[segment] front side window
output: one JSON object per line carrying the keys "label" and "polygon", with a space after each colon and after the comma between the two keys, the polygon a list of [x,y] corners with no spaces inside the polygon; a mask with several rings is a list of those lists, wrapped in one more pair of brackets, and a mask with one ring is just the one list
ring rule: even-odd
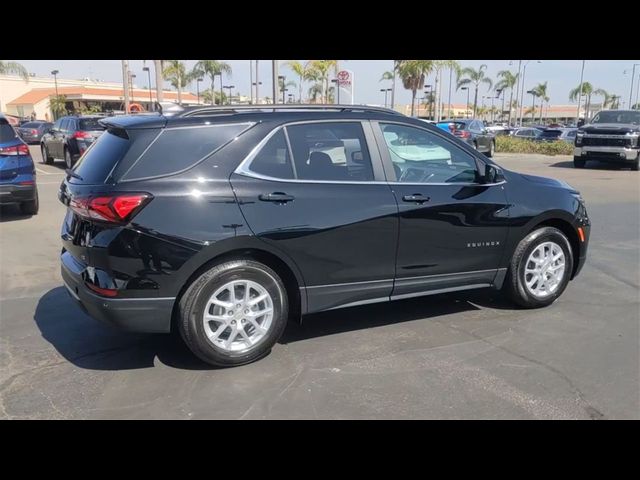
{"label": "front side window", "polygon": [[382,123],[380,125],[396,176],[396,181],[406,183],[472,183],[477,181],[477,169],[474,157],[455,145],[430,132],[420,129],[403,125]]}

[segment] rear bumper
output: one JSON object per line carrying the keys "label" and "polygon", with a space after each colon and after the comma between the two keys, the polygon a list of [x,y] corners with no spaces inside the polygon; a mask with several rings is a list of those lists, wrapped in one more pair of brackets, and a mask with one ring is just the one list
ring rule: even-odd
{"label": "rear bumper", "polygon": [[32,200],[36,197],[36,185],[25,185],[5,184],[0,186],[0,204],[10,204],[19,203]]}
{"label": "rear bumper", "polygon": [[119,299],[103,297],[92,292],[85,284],[84,277],[86,266],[77,260],[68,252],[64,252],[61,256],[61,274],[66,287],[69,294],[82,309],[93,318],[102,322],[130,331],[154,333],[165,333],[170,332],[172,311],[175,298],[123,298]]}
{"label": "rear bumper", "polygon": [[595,159],[603,161],[620,162],[632,162],[638,159],[640,149],[636,148],[613,147],[603,146],[587,146],[577,147],[574,147],[574,156],[586,159]]}

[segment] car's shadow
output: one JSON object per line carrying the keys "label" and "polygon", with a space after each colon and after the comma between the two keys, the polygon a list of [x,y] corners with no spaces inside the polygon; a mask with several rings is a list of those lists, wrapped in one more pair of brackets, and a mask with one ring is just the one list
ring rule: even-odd
{"label": "car's shadow", "polygon": [[[58,287],[49,291],[39,299],[35,312],[34,319],[43,336],[67,360],[80,368],[96,370],[127,370],[153,367],[156,360],[174,368],[189,370],[207,370],[215,368],[197,359],[187,348],[176,334],[141,334],[126,332],[112,328],[88,317],[72,300],[64,287]],[[322,336],[421,319],[427,321],[432,318],[479,309],[478,305],[499,309],[516,308],[492,290],[485,289],[477,292],[463,292],[337,310],[305,316],[302,325],[292,321],[288,325],[279,343],[286,344]]]}
{"label": "car's shadow", "polygon": [[4,205],[0,207],[0,223],[14,221],[26,220],[32,217],[32,215],[24,214],[22,213],[17,205]]}
{"label": "car's shadow", "polygon": [[[603,170],[617,170],[630,169],[630,167],[624,164],[620,163],[616,163],[600,162],[596,160],[589,160],[584,169]],[[572,161],[561,161],[549,165],[550,167],[561,168],[565,168],[576,169]]]}

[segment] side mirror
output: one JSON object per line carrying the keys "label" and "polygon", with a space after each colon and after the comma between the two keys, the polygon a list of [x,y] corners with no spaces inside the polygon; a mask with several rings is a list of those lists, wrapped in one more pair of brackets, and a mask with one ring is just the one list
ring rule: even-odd
{"label": "side mirror", "polygon": [[493,184],[498,183],[504,180],[504,176],[501,169],[493,164],[485,164],[485,170],[484,174],[483,183],[488,184]]}

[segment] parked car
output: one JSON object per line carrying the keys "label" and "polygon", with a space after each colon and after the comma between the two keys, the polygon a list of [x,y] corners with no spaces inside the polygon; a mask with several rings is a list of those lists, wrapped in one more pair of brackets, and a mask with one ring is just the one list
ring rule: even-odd
{"label": "parked car", "polygon": [[579,128],[576,135],[574,153],[574,167],[579,168],[585,168],[587,160],[596,160],[629,165],[631,169],[636,171],[640,169],[640,110],[603,110],[596,114],[589,123]]}
{"label": "parked car", "polygon": [[542,130],[537,128],[526,127],[524,128],[517,128],[512,132],[511,136],[518,138],[533,140],[537,138],[542,134]]}
{"label": "parked car", "polygon": [[487,157],[492,157],[495,150],[495,135],[488,131],[484,126],[483,121],[474,119],[466,119],[462,120],[445,120],[437,123],[438,127],[444,130],[448,130],[455,136],[464,141],[480,152],[484,153]]}
{"label": "parked car", "polygon": [[507,171],[468,144],[434,126],[386,109],[362,106],[258,105],[184,108],[170,116],[156,115],[117,116],[101,120],[107,130],[64,178],[58,194],[67,211],[62,227],[61,271],[68,292],[92,317],[130,330],[152,332],[178,331],[192,352],[207,363],[226,366],[244,364],[265,356],[281,335],[289,318],[338,308],[490,286],[504,291],[518,304],[528,308],[543,307],[555,301],[585,262],[591,224],[579,192],[562,181]]}
{"label": "parked car", "polygon": [[54,123],[49,122],[39,121],[31,121],[26,123],[25,123],[16,129],[21,138],[28,144],[39,144],[42,137],[46,131],[50,130]]}
{"label": "parked car", "polygon": [[17,204],[23,214],[36,215],[39,209],[35,167],[31,157],[28,145],[22,140],[4,115],[0,114],[0,205]]}
{"label": "parked car", "polygon": [[55,159],[61,159],[65,161],[67,168],[71,168],[77,160],[103,132],[105,128],[98,122],[104,116],[67,116],[59,118],[47,132],[42,136],[40,143],[42,154],[43,162],[51,164]]}

